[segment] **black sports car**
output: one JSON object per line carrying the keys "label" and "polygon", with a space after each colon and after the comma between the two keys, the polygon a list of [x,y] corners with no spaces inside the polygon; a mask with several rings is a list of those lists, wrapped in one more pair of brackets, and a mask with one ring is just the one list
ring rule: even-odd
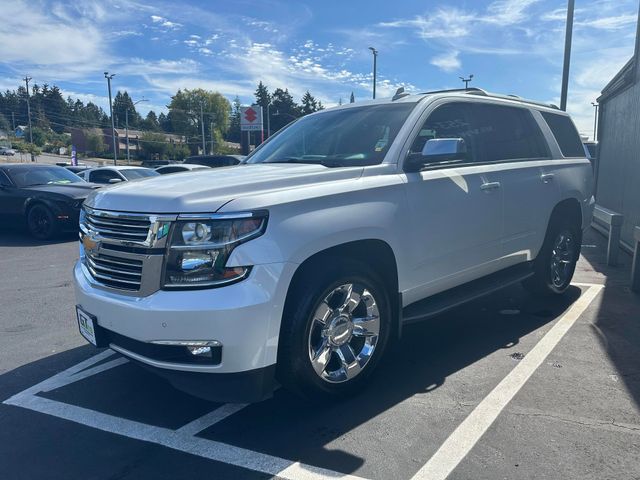
{"label": "black sports car", "polygon": [[51,165],[33,164],[0,164],[0,225],[13,225],[19,222],[25,222],[30,234],[39,239],[49,239],[62,231],[77,231],[80,211],[83,202],[92,190],[99,187],[83,180],[63,167]]}

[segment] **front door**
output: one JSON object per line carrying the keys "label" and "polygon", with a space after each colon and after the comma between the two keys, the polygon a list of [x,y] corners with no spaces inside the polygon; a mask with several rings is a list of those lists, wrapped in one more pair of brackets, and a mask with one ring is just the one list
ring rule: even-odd
{"label": "front door", "polygon": [[416,260],[411,270],[409,282],[410,290],[403,293],[405,305],[424,297],[481,277],[495,271],[502,255],[503,207],[503,195],[500,176],[490,167],[477,164],[477,137],[479,133],[474,120],[472,102],[459,101],[441,105],[432,112],[422,126],[411,147],[411,152],[421,152],[424,145],[430,138],[463,138],[467,149],[467,158],[455,164],[448,163],[427,165],[421,172],[406,174],[407,180],[406,189],[412,223],[410,228],[412,255]]}

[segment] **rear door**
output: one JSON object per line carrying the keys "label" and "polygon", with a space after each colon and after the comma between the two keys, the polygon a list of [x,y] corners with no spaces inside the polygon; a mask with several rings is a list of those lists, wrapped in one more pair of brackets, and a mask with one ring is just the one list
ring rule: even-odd
{"label": "rear door", "polygon": [[501,263],[502,268],[533,259],[544,238],[550,213],[557,201],[559,192],[553,177],[549,150],[542,132],[531,110],[525,107],[480,102],[474,106],[474,113],[479,130],[478,142],[479,146],[479,161],[491,165],[496,175],[499,175],[504,197],[503,259]]}

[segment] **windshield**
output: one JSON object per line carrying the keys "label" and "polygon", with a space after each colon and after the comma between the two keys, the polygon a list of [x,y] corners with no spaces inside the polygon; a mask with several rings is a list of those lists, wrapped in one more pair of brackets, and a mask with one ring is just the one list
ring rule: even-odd
{"label": "windshield", "polygon": [[49,167],[19,168],[13,169],[9,169],[8,173],[17,187],[25,187],[37,185],[58,184],[83,183],[85,181],[73,173],[62,167],[55,166]]}
{"label": "windshield", "polygon": [[149,177],[153,176],[157,176],[160,174],[154,170],[142,168],[138,169],[129,169],[121,170],[120,173],[128,180],[132,180]]}
{"label": "windshield", "polygon": [[247,163],[318,163],[327,166],[351,166],[372,165],[381,163],[399,131],[416,103],[407,103],[372,105],[328,111],[302,118],[285,129],[247,159]]}

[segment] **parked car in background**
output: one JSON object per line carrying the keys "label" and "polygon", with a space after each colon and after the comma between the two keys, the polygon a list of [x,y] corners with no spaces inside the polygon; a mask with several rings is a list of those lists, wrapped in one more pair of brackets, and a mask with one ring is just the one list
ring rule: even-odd
{"label": "parked car in background", "polygon": [[174,164],[162,166],[154,170],[162,175],[167,174],[200,170],[206,170],[211,168],[205,165],[189,164]]}
{"label": "parked car in background", "polygon": [[75,166],[71,165],[68,166],[64,166],[64,168],[65,168],[73,173],[77,174],[86,170],[92,168],[86,165],[79,165]]}
{"label": "parked car in background", "polygon": [[238,165],[247,157],[240,155],[203,155],[197,156],[187,157],[183,163],[204,165],[213,168]]}
{"label": "parked car in background", "polygon": [[160,175],[159,173],[152,169],[142,167],[130,166],[110,166],[108,167],[101,167],[88,169],[77,173],[80,177],[89,182],[104,185],[112,184],[134,180],[138,180]]}
{"label": "parked car in background", "polygon": [[44,240],[52,238],[61,231],[77,231],[81,206],[88,194],[99,186],[86,182],[73,173],[62,167],[52,165],[34,164],[0,164],[0,219],[3,224],[25,223],[32,236]]}
{"label": "parked car in background", "polygon": [[0,146],[0,155],[10,156],[14,156],[16,153],[16,151],[15,150],[11,148],[6,146],[2,146],[1,148]]}
{"label": "parked car in background", "polygon": [[239,166],[177,177],[167,176],[150,180],[144,190],[127,184],[88,197],[81,216],[81,252],[74,271],[79,331],[97,347],[108,347],[149,367],[181,389],[220,402],[259,401],[269,396],[278,384],[315,400],[340,397],[365,391],[392,340],[399,337],[406,326],[520,281],[534,295],[559,296],[569,289],[581,248],[583,229],[589,228],[594,207],[592,170],[572,118],[555,106],[473,89],[408,95],[400,91],[391,99],[365,101],[312,113],[293,122],[256,150]]}

